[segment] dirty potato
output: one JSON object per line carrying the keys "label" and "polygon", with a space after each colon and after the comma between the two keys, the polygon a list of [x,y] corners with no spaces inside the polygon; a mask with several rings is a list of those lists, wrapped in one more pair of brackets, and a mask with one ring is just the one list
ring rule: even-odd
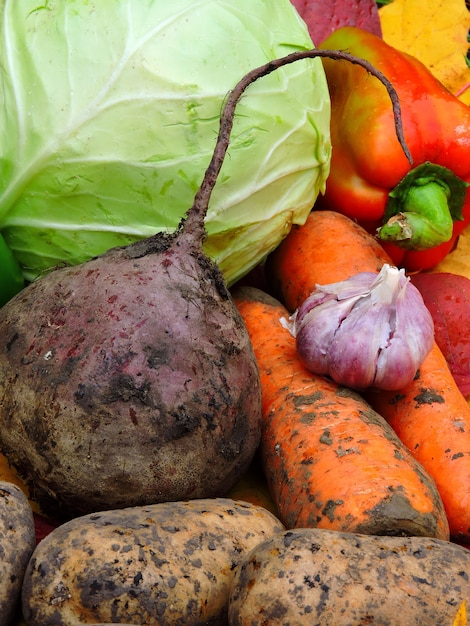
{"label": "dirty potato", "polygon": [[12,483],[0,481],[0,626],[10,626],[19,604],[23,577],[30,557],[35,547],[35,532],[33,515],[31,507],[25,495],[21,489]]}
{"label": "dirty potato", "polygon": [[165,626],[204,624],[226,624],[229,591],[237,563],[256,545],[284,528],[280,521],[263,507],[227,498],[216,498],[158,504],[96,513],[76,518],[55,529],[39,544],[30,561],[23,584],[23,612],[28,626],[62,626],[78,623],[116,622]]}
{"label": "dirty potato", "polygon": [[277,534],[255,547],[239,566],[235,575],[229,601],[229,626],[286,626],[347,626],[369,624],[380,626],[452,626],[462,603],[470,600],[470,551],[459,545],[435,538],[361,535],[321,529],[293,529]]}

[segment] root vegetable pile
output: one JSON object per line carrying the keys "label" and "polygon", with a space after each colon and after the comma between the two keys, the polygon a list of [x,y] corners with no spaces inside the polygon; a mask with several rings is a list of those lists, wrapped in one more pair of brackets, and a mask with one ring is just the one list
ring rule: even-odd
{"label": "root vegetable pile", "polygon": [[[28,626],[81,623],[92,620],[144,620],[149,624],[241,624],[284,623],[350,624],[352,620],[392,623],[399,605],[411,623],[441,624],[460,615],[468,598],[469,550],[448,540],[470,544],[469,498],[470,410],[456,385],[447,385],[445,361],[439,399],[430,393],[431,360],[425,361],[408,389],[381,394],[381,403],[305,369],[298,357],[294,338],[281,322],[319,285],[342,281],[358,272],[378,272],[389,259],[374,238],[352,221],[330,211],[312,211],[305,227],[295,227],[266,263],[266,282],[273,294],[245,286],[229,292],[222,273],[203,251],[207,207],[229,145],[235,107],[248,85],[288,63],[318,56],[360,64],[387,87],[397,120],[397,138],[410,159],[400,124],[398,100],[391,84],[369,64],[344,52],[308,49],[270,62],[248,73],[232,90],[223,107],[215,150],[195,199],[174,234],[160,233],[132,245],[111,250],[83,264],[54,271],[29,285],[0,309],[0,447],[40,510],[63,522],[41,541],[21,569],[23,610]],[[225,498],[258,459],[263,467],[273,511]],[[321,243],[326,230],[336,249],[330,255]],[[440,412],[432,413],[434,401],[450,416],[439,425]],[[420,392],[429,414],[415,401]],[[440,566],[447,581],[437,584]],[[434,343],[430,355],[442,356]],[[435,435],[443,423],[445,437]]]}
{"label": "root vegetable pile", "polygon": [[[413,381],[399,391],[363,391],[370,405],[390,424],[404,444],[438,486],[449,523],[451,535],[455,540],[470,544],[470,408],[456,384],[439,346],[435,342],[418,371]],[[267,282],[274,287],[287,308],[292,311],[306,294],[314,290],[316,283],[322,284],[344,280],[359,271],[369,271],[380,259],[375,238],[351,219],[335,212],[314,210],[310,215],[304,227],[293,229],[267,262]],[[340,241],[348,241],[347,254],[341,254]],[[331,239],[330,246],[323,243],[329,231]],[[329,254],[332,242],[338,252]],[[333,237],[337,233],[342,233],[341,239]],[[354,264],[349,259],[357,259]]]}
{"label": "root vegetable pile", "polygon": [[442,502],[434,482],[409,452],[384,419],[369,406],[360,395],[349,389],[308,371],[299,358],[294,339],[279,320],[288,313],[281,304],[258,289],[243,287],[234,292],[235,301],[248,329],[260,370],[262,390],[263,421],[260,454],[269,487],[283,523],[288,527],[317,527],[342,531],[381,535],[421,535],[449,539],[449,529]]}
{"label": "root vegetable pile", "polygon": [[[308,50],[277,59],[247,73],[229,95],[221,113],[219,132],[213,155],[193,203],[175,234],[157,234],[145,240],[111,251],[79,266],[56,270],[31,284],[0,310],[0,447],[31,487],[44,510],[62,516],[160,501],[216,496],[227,491],[248,467],[258,445],[260,436],[260,378],[249,338],[220,272],[202,249],[205,234],[204,217],[227,150],[237,102],[249,84],[286,64],[311,57],[326,56],[359,64],[381,79],[389,91],[398,120],[400,107],[388,80],[368,63],[343,52]],[[397,135],[406,150],[406,145],[397,125]]]}

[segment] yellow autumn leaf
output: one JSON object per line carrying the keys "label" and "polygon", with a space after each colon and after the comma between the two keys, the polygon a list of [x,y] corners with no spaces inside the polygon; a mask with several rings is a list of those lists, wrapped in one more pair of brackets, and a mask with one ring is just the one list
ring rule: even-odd
{"label": "yellow autumn leaf", "polygon": [[[470,72],[465,59],[468,48],[467,36],[470,25],[470,12],[466,7],[465,0],[394,0],[379,10],[383,39],[397,49],[405,51],[419,59],[451,92],[457,95],[470,81]],[[470,104],[470,86],[458,97],[467,104]]]}
{"label": "yellow autumn leaf", "polygon": [[453,626],[467,626],[466,607],[466,602],[464,601],[461,605],[459,609],[455,619],[453,623]]}
{"label": "yellow autumn leaf", "polygon": [[445,257],[438,265],[433,268],[432,272],[447,272],[462,275],[470,279],[470,227],[467,227],[459,236],[456,248]]}

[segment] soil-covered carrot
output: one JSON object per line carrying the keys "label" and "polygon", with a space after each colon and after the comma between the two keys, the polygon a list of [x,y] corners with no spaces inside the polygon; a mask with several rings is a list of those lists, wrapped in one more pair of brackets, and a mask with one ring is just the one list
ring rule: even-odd
{"label": "soil-covered carrot", "polygon": [[441,499],[434,482],[409,452],[384,419],[373,410],[359,394],[305,370],[298,358],[294,338],[280,323],[280,318],[288,316],[287,308],[257,288],[241,287],[233,291],[234,299],[247,327],[256,357],[261,376],[263,422],[260,456],[268,485],[282,521],[288,527],[316,527],[367,534],[431,536],[448,539],[448,525]]}
{"label": "soil-covered carrot", "polygon": [[446,510],[452,538],[460,542],[470,544],[470,408],[457,386],[441,351],[436,344],[426,358],[413,382],[398,392],[381,391],[380,393],[368,392],[367,398],[378,412],[386,418],[404,444],[408,447],[413,455],[435,480]]}
{"label": "soil-covered carrot", "polygon": [[266,278],[271,293],[277,298],[292,312],[315,290],[316,284],[327,284],[345,280],[360,272],[379,272],[385,262],[393,264],[387,253],[373,236],[351,219],[337,212],[325,210],[314,210],[309,215],[305,223],[300,226],[293,226],[288,235],[268,258],[265,267]]}
{"label": "soil-covered carrot", "polygon": [[[447,513],[452,537],[460,541],[470,543],[470,408],[454,382],[441,351],[435,344],[420,369],[417,378],[400,392],[384,392],[368,394],[367,398],[378,413],[387,419],[400,438],[435,480]],[[304,226],[291,231],[278,249],[268,259],[266,275],[289,310],[294,310],[316,283],[323,284],[344,280],[355,273],[369,271],[379,262],[384,253],[375,238],[350,219],[341,219],[337,213],[326,211],[313,211]]]}

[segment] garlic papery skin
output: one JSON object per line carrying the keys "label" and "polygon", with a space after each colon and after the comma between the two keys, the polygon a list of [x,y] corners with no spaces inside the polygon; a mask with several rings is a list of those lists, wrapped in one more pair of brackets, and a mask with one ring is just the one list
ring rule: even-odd
{"label": "garlic papery skin", "polygon": [[384,263],[380,273],[360,273],[345,281],[327,285],[317,285],[316,289],[302,304],[290,318],[289,329],[296,339],[298,355],[305,367],[314,373],[328,376],[338,383],[356,389],[374,388],[392,390],[399,390],[412,381],[434,342],[434,327],[432,317],[426,306],[418,289],[411,283],[404,270]]}

